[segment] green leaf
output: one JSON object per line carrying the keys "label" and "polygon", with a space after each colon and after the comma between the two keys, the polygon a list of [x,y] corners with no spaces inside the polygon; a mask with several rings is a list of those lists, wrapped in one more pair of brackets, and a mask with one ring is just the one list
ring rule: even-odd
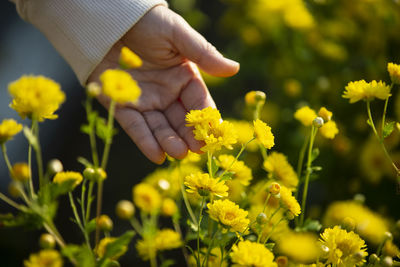
{"label": "green leaf", "polygon": [[25,126],[23,129],[23,132],[28,141],[32,146],[33,148],[37,149],[38,147],[38,142],[37,138],[33,133],[30,128],[29,128]]}
{"label": "green leaf", "polygon": [[226,172],[223,176],[219,178],[219,181],[222,182],[222,181],[231,180],[233,176],[235,173],[233,172]]}
{"label": "green leaf", "polygon": [[50,195],[52,200],[54,200],[61,195],[67,194],[67,193],[72,191],[74,188],[75,181],[73,180],[66,180],[61,183],[50,183],[49,185]]}
{"label": "green leaf", "polygon": [[171,266],[175,264],[175,261],[171,259],[166,259],[168,260],[164,260],[160,266],[161,267],[167,267]]}
{"label": "green leaf", "polygon": [[78,156],[77,161],[86,167],[93,167],[92,163],[90,163],[90,161],[83,157],[79,157]]}
{"label": "green leaf", "polygon": [[6,227],[21,227],[21,226],[25,227],[29,229],[40,229],[42,226],[43,220],[41,217],[31,210],[27,210],[24,212],[22,212],[16,215],[10,214],[12,213],[4,214],[0,214],[0,225]]}
{"label": "green leaf", "polygon": [[216,161],[215,157],[212,157],[211,162],[211,169],[212,177],[215,177],[215,175],[217,172],[219,168],[216,162]]}
{"label": "green leaf", "polygon": [[274,246],[275,248],[275,243],[269,243],[265,244],[265,247],[271,251],[273,251]]}
{"label": "green leaf", "polygon": [[96,135],[105,142],[107,140],[108,134],[108,130],[107,126],[106,121],[104,118],[98,117],[96,121]]}
{"label": "green leaf", "polygon": [[367,122],[367,124],[371,127],[373,127],[373,123],[371,122],[369,118],[368,118],[366,122]]}
{"label": "green leaf", "polygon": [[66,257],[72,262],[74,262],[78,263],[78,266],[83,267],[95,267],[96,265],[95,259],[92,251],[85,245],[80,246],[78,245],[66,245],[62,250],[62,254]]}
{"label": "green leaf", "polygon": [[103,257],[103,259],[111,259],[111,258],[123,255],[126,251],[128,246],[135,234],[135,232],[133,231],[127,231],[126,233],[119,237],[114,241],[107,244],[105,253]]}
{"label": "green leaf", "polygon": [[319,232],[321,230],[322,226],[318,220],[307,219],[305,222],[304,226],[302,230],[307,231],[312,231]]}
{"label": "green leaf", "polygon": [[86,224],[86,232],[89,234],[95,230],[96,228],[96,220],[95,218],[91,220]]}
{"label": "green leaf", "polygon": [[383,138],[387,138],[393,131],[394,130],[395,122],[393,121],[394,122],[386,123],[383,129]]}
{"label": "green leaf", "polygon": [[314,148],[312,151],[311,158],[311,162],[312,162],[319,156],[320,152],[318,148]]}

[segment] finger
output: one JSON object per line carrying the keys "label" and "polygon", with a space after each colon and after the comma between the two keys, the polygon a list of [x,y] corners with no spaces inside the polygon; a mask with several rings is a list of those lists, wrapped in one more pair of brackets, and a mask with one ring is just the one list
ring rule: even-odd
{"label": "finger", "polygon": [[186,127],[186,120],[185,122],[186,111],[180,102],[177,101],[173,103],[165,110],[165,114],[168,120],[177,133],[181,136],[188,146],[191,151],[199,153],[203,152],[199,149],[205,144],[195,139],[193,134],[192,127]]}
{"label": "finger", "polygon": [[184,107],[187,111],[194,110],[199,110],[207,107],[211,107],[215,108],[216,106],[204,83],[200,77],[196,76],[197,77],[192,78],[190,82],[187,85],[181,92],[180,98]]}
{"label": "finger", "polygon": [[171,127],[169,123],[165,117],[161,112],[157,111],[150,111],[148,112],[144,112],[143,115],[147,123],[153,134],[156,138],[159,144],[164,151],[169,155],[175,158],[181,159],[185,157],[188,149],[186,144],[181,138]]}
{"label": "finger", "polygon": [[129,108],[122,107],[115,110],[115,117],[123,129],[128,135],[135,143],[145,156],[156,164],[160,164],[164,162],[165,158],[165,153],[161,148],[157,141],[154,137],[141,113],[133,109]]}
{"label": "finger", "polygon": [[182,55],[199,65],[199,67],[211,75],[223,77],[228,77],[236,74],[239,70],[239,63],[226,58],[219,53],[216,48],[212,45],[201,35],[196,31],[181,17],[177,16],[176,22],[173,29],[172,37],[172,41],[174,45]]}

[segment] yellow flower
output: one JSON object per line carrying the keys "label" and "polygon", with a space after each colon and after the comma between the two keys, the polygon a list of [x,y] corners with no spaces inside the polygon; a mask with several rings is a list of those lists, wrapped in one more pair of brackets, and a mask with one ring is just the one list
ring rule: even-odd
{"label": "yellow flower", "polygon": [[[221,265],[221,258],[222,256],[221,251],[219,247],[216,247],[212,248],[209,254],[207,262],[205,265],[209,267],[227,267],[228,265],[227,261],[225,260],[224,260]],[[190,267],[197,267],[196,257],[198,257],[198,254],[196,250],[194,253],[195,254],[190,256],[189,261],[188,263]],[[202,264],[205,259],[205,256],[207,253],[208,248],[202,248],[201,250],[200,257],[200,261]]]}
{"label": "yellow flower", "polygon": [[215,127],[220,122],[221,118],[220,112],[218,110],[211,107],[207,107],[202,110],[191,110],[186,116],[187,127],[194,126],[194,127],[199,126],[208,126]]}
{"label": "yellow flower", "polygon": [[115,69],[108,69],[100,75],[100,79],[102,83],[103,93],[118,103],[123,104],[129,102],[134,102],[141,96],[141,91],[136,81],[132,78],[130,74],[124,71]]}
{"label": "yellow flower", "polygon": [[279,254],[286,256],[296,263],[309,264],[316,261],[319,256],[320,252],[320,248],[318,245],[318,236],[312,233],[308,232],[298,232],[290,231],[281,235],[277,241],[277,251],[279,251]]}
{"label": "yellow flower", "polygon": [[[254,134],[254,128],[252,124],[250,122],[246,121],[238,121],[229,119],[229,122],[231,122],[236,130],[237,134],[237,140],[238,144],[243,145],[253,138]],[[253,141],[253,142],[248,143],[246,147],[246,150],[255,152],[258,148],[258,143]]]}
{"label": "yellow flower", "polygon": [[41,250],[39,253],[30,255],[29,259],[24,261],[24,266],[27,267],[62,267],[63,265],[63,261],[62,257],[58,251],[51,249],[47,249],[45,250]]}
{"label": "yellow flower", "polygon": [[164,229],[157,232],[154,241],[157,250],[162,251],[166,250],[170,250],[181,247],[183,244],[180,234],[170,229]]}
{"label": "yellow flower", "polygon": [[[226,170],[233,173],[233,177],[232,178],[239,181],[244,185],[249,185],[249,184],[252,179],[252,172],[250,168],[246,166],[244,162],[239,160],[235,161],[235,157],[231,155],[220,155],[218,158],[218,162],[219,166],[225,170]],[[235,163],[232,165],[233,161]]]}
{"label": "yellow flower", "polygon": [[27,163],[16,163],[12,166],[11,175],[11,176],[15,181],[24,182],[28,181],[30,177],[30,171],[29,167]]}
{"label": "yellow flower", "polygon": [[297,110],[296,111],[294,115],[295,119],[299,120],[304,126],[311,126],[313,121],[317,116],[316,112],[314,110],[307,106],[305,106]]}
{"label": "yellow flower", "polygon": [[387,68],[388,71],[392,82],[395,84],[400,84],[400,65],[392,63],[388,63]]}
{"label": "yellow flower", "polygon": [[384,246],[382,250],[383,255],[385,255],[391,257],[391,258],[398,257],[400,256],[400,249],[391,241],[386,241]]}
{"label": "yellow flower", "polygon": [[22,76],[21,78],[9,84],[8,89],[13,98],[12,102],[10,105],[13,109],[17,111],[22,118],[28,117],[42,122],[45,119],[56,119],[57,115],[54,113],[65,100],[65,95],[61,90],[59,84],[52,80],[43,76]]}
{"label": "yellow flower", "polygon": [[267,124],[262,121],[258,119],[253,122],[254,126],[254,134],[256,138],[265,148],[270,149],[274,146],[274,137],[271,131],[271,127],[267,126]]}
{"label": "yellow flower", "polygon": [[4,119],[0,125],[0,144],[4,143],[9,140],[10,140],[17,134],[22,130],[22,125],[16,122],[15,120],[11,119]]}
{"label": "yellow flower", "polygon": [[202,196],[207,196],[210,194],[215,195],[220,197],[224,197],[228,196],[228,188],[225,184],[225,182],[215,178],[211,178],[208,173],[202,173],[198,172],[198,173],[186,176],[185,180],[184,185],[188,187],[186,190],[189,193],[197,193]]}
{"label": "yellow flower", "polygon": [[350,103],[354,103],[360,100],[364,100],[368,101],[372,100],[376,98],[383,100],[387,99],[390,95],[390,86],[387,86],[384,82],[380,81],[378,82],[374,80],[368,83],[364,80],[359,80],[361,81],[349,82],[345,89],[344,93],[342,97],[344,98],[348,98]]}
{"label": "yellow flower", "polygon": [[334,139],[334,138],[338,133],[339,131],[335,122],[331,120],[323,124],[323,126],[319,128],[319,132],[320,132],[322,136],[328,139]]}
{"label": "yellow flower", "polygon": [[139,56],[137,55],[127,47],[125,45],[121,50],[119,61],[120,66],[127,69],[136,68],[137,68],[141,67],[143,63]]}
{"label": "yellow flower", "polygon": [[167,216],[172,216],[176,213],[178,209],[176,204],[175,201],[169,198],[165,198],[162,203],[161,210],[162,215]]}
{"label": "yellow flower", "polygon": [[325,107],[321,107],[319,111],[318,112],[318,116],[323,118],[325,123],[331,120],[332,116],[332,112],[326,109]]}
{"label": "yellow flower", "polygon": [[236,232],[244,232],[247,228],[249,224],[249,219],[247,218],[248,212],[242,209],[232,201],[226,199],[224,200],[217,200],[212,203],[207,204],[208,211],[211,218],[216,221],[220,223],[226,228],[231,231]]}
{"label": "yellow flower", "polygon": [[[106,237],[102,239],[101,239],[96,250],[95,250],[97,254],[100,258],[104,256],[107,250],[107,245],[108,245],[116,240],[116,238],[112,237]],[[119,247],[119,250],[112,259],[115,260],[116,260],[127,252],[127,246],[122,246],[124,247]]]}
{"label": "yellow flower", "polygon": [[74,182],[72,185],[72,189],[73,189],[81,183],[83,179],[83,178],[81,174],[82,173],[70,171],[65,171],[67,172],[60,172],[55,175],[52,182],[60,184],[71,181],[75,181]]}
{"label": "yellow flower", "polygon": [[281,202],[287,209],[289,211],[295,216],[297,216],[301,213],[301,209],[299,204],[294,196],[292,196],[292,192],[287,188],[285,186],[281,186],[280,191],[280,198]]}
{"label": "yellow flower", "polygon": [[325,229],[321,236],[321,244],[329,248],[329,252],[327,254],[327,263],[330,263],[339,267],[356,266],[360,266],[366,262],[365,258],[368,254],[366,251],[366,245],[364,241],[358,235],[353,232],[348,232],[342,229],[338,226],[334,226],[333,228],[329,228]]}
{"label": "yellow flower", "polygon": [[146,238],[146,239],[139,240],[136,244],[136,249],[139,255],[142,260],[147,261],[152,258],[155,258],[156,254],[156,245],[154,241],[154,240]]}
{"label": "yellow flower", "polygon": [[287,187],[293,190],[297,187],[298,183],[298,179],[297,175],[287,160],[286,156],[284,154],[276,152],[272,152],[267,158],[264,162],[263,167],[268,171],[270,179],[274,179],[278,181]]}
{"label": "yellow flower", "polygon": [[275,267],[278,265],[274,261],[274,256],[271,251],[270,251],[262,244],[253,242],[246,240],[247,241],[242,241],[232,247],[232,251],[230,254],[233,263],[233,267],[249,266],[256,267]]}
{"label": "yellow flower", "polygon": [[161,206],[161,197],[159,193],[156,189],[150,185],[145,183],[141,183],[136,185],[133,189],[133,198],[135,205],[143,211],[147,213],[157,213]]}
{"label": "yellow flower", "polygon": [[255,106],[258,104],[264,104],[264,103],[266,99],[266,95],[264,92],[260,91],[251,91],[247,93],[246,93],[245,97],[245,101],[247,105],[251,106]]}
{"label": "yellow flower", "polygon": [[389,223],[382,217],[365,206],[354,201],[338,201],[331,204],[327,209],[325,215],[323,219],[323,224],[327,226],[332,226],[341,224],[346,217],[352,218],[355,222],[355,232],[356,232],[372,244],[377,245],[384,239],[385,232],[389,231]]}

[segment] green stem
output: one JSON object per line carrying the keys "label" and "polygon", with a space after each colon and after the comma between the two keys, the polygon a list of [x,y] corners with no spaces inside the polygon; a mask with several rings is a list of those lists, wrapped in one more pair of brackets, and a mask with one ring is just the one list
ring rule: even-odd
{"label": "green stem", "polygon": [[2,200],[11,206],[19,210],[22,210],[21,206],[12,200],[2,193],[0,191],[0,199]]}
{"label": "green stem", "polygon": [[45,222],[44,222],[43,226],[55,239],[58,244],[63,248],[65,247],[65,242],[58,231],[54,224],[50,221],[49,220]]}
{"label": "green stem", "polygon": [[143,230],[138,220],[134,217],[133,216],[130,220],[130,223],[134,230],[141,236],[143,236]]}
{"label": "green stem", "polygon": [[76,206],[74,202],[73,197],[71,192],[69,192],[69,199],[73,212],[76,221],[79,227],[82,232],[83,236],[84,234],[85,241],[89,249],[91,250],[91,247],[89,239],[87,232],[83,226],[82,222],[78,214]]}
{"label": "green stem", "polygon": [[264,146],[260,144],[259,145],[260,151],[264,162],[265,161],[267,160],[267,152]]}
{"label": "green stem", "polygon": [[37,146],[34,146],[34,147],[36,154],[36,159],[38,168],[39,182],[39,187],[42,188],[46,182],[44,179],[43,172],[43,165],[41,149],[40,143],[39,132],[39,125],[37,120],[34,120],[32,121],[34,130],[34,135],[36,136],[37,142]]}
{"label": "green stem", "polygon": [[207,157],[208,159],[207,164],[209,175],[212,179],[213,178],[212,163],[212,152],[208,151],[207,153]]}
{"label": "green stem", "polygon": [[[381,131],[382,135],[381,137],[382,143],[384,139],[383,132],[385,124],[385,121],[387,109],[388,103],[390,96],[389,95],[385,101],[383,113],[382,118],[382,122]],[[392,81],[389,92],[391,91],[394,85]]]}
{"label": "green stem", "polygon": [[305,153],[309,139],[309,137],[304,140],[304,141],[299,154],[299,160],[297,166],[297,175],[300,180],[301,177],[302,170],[304,159]]}
{"label": "green stem", "polygon": [[[203,267],[208,265],[208,262],[209,255],[211,251],[215,238],[218,232],[218,229],[212,236],[209,246],[208,246],[206,254],[203,261],[202,266]],[[207,262],[207,265],[204,264],[206,264]]]}
{"label": "green stem", "polygon": [[[99,218],[101,213],[102,205],[102,201],[103,185],[103,181],[98,181],[97,201],[96,216],[96,218]],[[97,246],[100,239],[100,230],[97,224],[96,225],[95,238],[95,242],[96,246]]]}
{"label": "green stem", "polygon": [[266,208],[268,204],[269,200],[271,196],[272,195],[268,192],[267,194],[269,195],[266,197],[265,203],[264,201],[263,213],[265,213]]}
{"label": "green stem", "polygon": [[284,220],[285,218],[286,217],[282,217],[275,225],[274,224],[271,230],[264,241],[263,245],[264,244],[265,245],[271,236],[273,232],[280,222]]}
{"label": "green stem", "polygon": [[90,131],[89,132],[89,137],[92,155],[92,158],[94,166],[96,169],[99,165],[99,161],[98,157],[96,140],[95,133],[95,128],[94,130],[95,125],[95,121],[93,120],[89,120],[90,113],[91,115],[92,113],[92,99],[91,97],[87,97],[85,105],[86,112],[89,124]]}
{"label": "green stem", "polygon": [[81,203],[80,201],[81,210],[83,225],[86,227],[87,222],[85,212],[85,203],[86,199],[85,197],[87,180],[84,180],[83,184],[82,182],[81,193]]}
{"label": "green stem", "polygon": [[107,125],[107,138],[105,144],[103,155],[101,163],[101,167],[104,171],[106,169],[108,158],[112,141],[113,135],[113,130],[114,116],[116,104],[116,102],[112,100],[110,104],[108,116]]}
{"label": "green stem", "polygon": [[2,153],[8,169],[11,175],[12,170],[12,166],[9,159],[7,154],[7,150],[5,144],[6,143],[2,143],[1,145]]}
{"label": "green stem", "polygon": [[319,129],[312,126],[308,151],[307,157],[306,174],[305,180],[304,182],[304,186],[302,198],[302,203],[300,219],[300,226],[303,226],[307,199],[309,182],[311,173],[311,168],[312,158],[311,160],[312,155],[312,151],[315,137],[318,130]]}
{"label": "green stem", "polygon": [[202,217],[203,206],[205,201],[205,197],[202,197],[201,206],[200,204],[199,218],[197,230],[197,250],[198,254],[197,261],[197,266],[200,267],[201,267],[200,256],[200,237],[201,223],[203,216]]}
{"label": "green stem", "polygon": [[[32,170],[32,146],[29,141],[28,154],[28,165],[30,174],[29,177],[29,186],[30,190],[29,190],[31,198],[33,199],[35,194],[34,191],[33,183]],[[33,132],[33,121],[31,124],[31,132]]]}
{"label": "green stem", "polygon": [[193,211],[187,198],[187,196],[185,191],[184,186],[182,179],[183,179],[182,174],[181,168],[179,162],[178,166],[181,179],[180,184],[180,188],[183,200],[187,210],[191,219],[193,224],[197,225],[198,223]]}
{"label": "green stem", "polygon": [[[172,222],[173,220],[173,225],[175,230],[181,237],[182,238],[183,236],[181,228],[179,224],[179,220],[174,220],[173,218]],[[185,259],[186,265],[189,266],[189,257],[186,247],[183,245],[181,249]]]}
{"label": "green stem", "polygon": [[91,213],[92,194],[93,189],[94,185],[94,183],[95,182],[91,181],[89,183],[88,195],[87,199],[86,216],[86,222],[89,222]]}

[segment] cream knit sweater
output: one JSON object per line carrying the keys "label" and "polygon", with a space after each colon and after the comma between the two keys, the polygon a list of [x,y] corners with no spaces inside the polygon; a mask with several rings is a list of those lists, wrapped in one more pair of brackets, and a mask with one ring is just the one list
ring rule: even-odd
{"label": "cream knit sweater", "polygon": [[147,12],[153,7],[157,5],[168,5],[164,0],[10,0],[15,3],[19,14],[23,19],[31,23],[42,32],[69,64],[77,76],[83,86],[86,82],[88,77],[94,69],[101,61],[113,45],[118,40]]}

